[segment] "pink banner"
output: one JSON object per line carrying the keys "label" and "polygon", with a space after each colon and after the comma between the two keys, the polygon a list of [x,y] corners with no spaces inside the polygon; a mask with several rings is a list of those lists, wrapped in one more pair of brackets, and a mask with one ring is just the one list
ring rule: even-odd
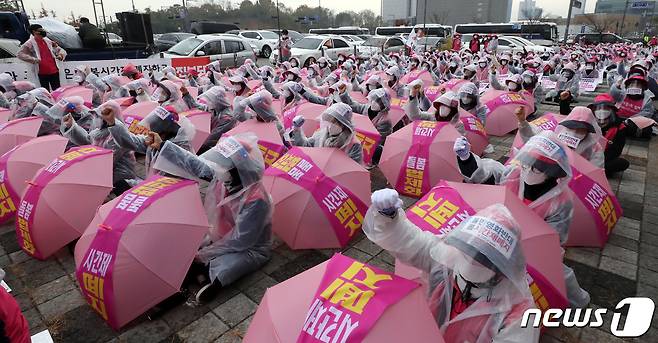
{"label": "pink banner", "polygon": [[534,301],[538,308],[543,312],[551,308],[556,308],[565,309],[569,304],[568,299],[563,296],[553,285],[548,279],[537,270],[528,264],[526,267],[527,271],[526,278]]}
{"label": "pink banner", "polygon": [[456,91],[458,89],[453,89],[457,86],[464,82],[466,82],[466,80],[462,79],[458,79],[454,78],[456,79],[452,79],[444,83],[444,89],[448,90],[452,90]]}
{"label": "pink banner", "polygon": [[441,181],[438,185],[433,188],[423,197],[410,208],[406,212],[407,218],[422,230],[441,236],[446,234],[458,226],[463,220],[477,213],[470,205],[466,203],[457,190],[447,185],[446,181]]}
{"label": "pink banner", "polygon": [[279,177],[301,187],[310,193],[331,224],[341,245],[345,246],[354,235],[361,227],[368,208],[361,200],[348,189],[343,187],[325,175],[319,167],[299,148],[293,147],[265,171],[265,175]]}
{"label": "pink banner", "polygon": [[70,149],[69,151],[55,159],[50,164],[46,166],[29,182],[22,199],[17,213],[15,227],[19,244],[24,251],[35,258],[42,259],[43,257],[33,242],[30,233],[30,228],[33,228],[36,209],[42,190],[46,186],[58,175],[73,165],[92,157],[107,154],[112,154],[112,151],[95,146],[88,145]]}
{"label": "pink banner", "polygon": [[257,143],[259,148],[261,151],[266,167],[270,166],[280,158],[287,150],[285,146],[276,144],[263,140],[259,140]]}
{"label": "pink banner", "polygon": [[557,126],[559,122],[558,121],[552,113],[546,113],[546,114],[530,122],[530,124],[534,125],[534,126],[543,131],[554,131]]}
{"label": "pink banner", "polygon": [[82,292],[87,301],[95,311],[115,329],[119,329],[115,319],[116,312],[114,303],[113,284],[113,272],[117,257],[118,248],[122,235],[131,222],[155,201],[180,188],[195,183],[191,181],[155,175],[124,193],[105,219],[102,224],[98,225],[96,234],[84,256],[83,263],[76,269],[76,276]]}
{"label": "pink banner", "polygon": [[300,101],[294,106],[283,112],[282,116],[283,118],[283,124],[285,129],[287,130],[291,128],[293,119],[297,116],[300,109],[302,105],[306,103],[308,101],[303,100],[301,101]]}
{"label": "pink banner", "polygon": [[0,224],[4,223],[14,217],[16,210],[16,204],[20,202],[20,197],[6,180],[8,179],[7,162],[11,155],[16,149],[19,146],[16,146],[0,157]]}
{"label": "pink banner", "polygon": [[429,158],[430,146],[441,130],[449,122],[413,121],[413,133],[411,145],[401,166],[396,185],[396,190],[404,195],[415,197],[419,197],[423,194],[427,193],[431,188],[429,174]]}
{"label": "pink banner", "polygon": [[614,227],[616,223],[622,215],[622,209],[616,197],[595,181],[579,171],[572,166],[573,177],[569,183],[569,187],[591,214],[597,226],[599,236],[601,237],[602,242],[607,242],[609,234]]}
{"label": "pink banner", "polygon": [[483,137],[487,138],[487,134],[484,126],[480,120],[473,116],[461,116],[459,120],[463,123],[465,131],[471,132]]}
{"label": "pink banner", "polygon": [[381,316],[387,309],[407,296],[410,292],[419,287],[418,283],[403,278],[386,272],[378,268],[367,265],[340,254],[335,254],[329,261],[319,287],[311,304],[298,339],[296,343],[334,342],[348,343],[358,343],[363,341]]}
{"label": "pink banner", "polygon": [[514,104],[530,106],[523,96],[523,95],[515,93],[504,93],[493,99],[484,104],[487,109],[486,115],[488,116],[496,110],[499,106]]}
{"label": "pink banner", "polygon": [[381,136],[379,133],[366,131],[355,128],[355,134],[356,138],[361,142],[363,153],[363,159],[366,164],[370,164],[374,155],[375,149],[379,143]]}
{"label": "pink banner", "polygon": [[438,98],[442,93],[441,92],[441,87],[439,86],[431,86],[425,88],[424,91],[425,96],[432,102]]}

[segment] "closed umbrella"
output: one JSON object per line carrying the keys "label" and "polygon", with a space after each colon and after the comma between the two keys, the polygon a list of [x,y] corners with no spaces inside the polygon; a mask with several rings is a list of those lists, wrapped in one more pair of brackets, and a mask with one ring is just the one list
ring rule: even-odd
{"label": "closed umbrella", "polygon": [[154,175],[113,200],[101,206],[75,246],[76,277],[84,297],[94,310],[114,329],[118,329],[165,299],[178,292],[201,242],[209,227],[196,182],[174,178]]}
{"label": "closed umbrella", "polygon": [[379,164],[379,168],[390,183],[401,194],[418,198],[427,192],[434,185],[441,180],[459,181],[464,179],[459,170],[453,149],[454,141],[462,135],[449,122],[415,121],[408,125],[388,136]]}
{"label": "closed umbrella", "polygon": [[460,120],[464,126],[465,133],[464,135],[468,140],[471,145],[471,151],[478,155],[482,155],[489,142],[488,136],[485,128],[481,121],[472,114],[466,111],[459,107],[459,112]]}
{"label": "closed umbrella", "polygon": [[14,148],[0,157],[0,223],[3,223],[13,218],[15,214],[22,195],[29,181],[36,175],[37,171],[49,163],[58,156],[63,153],[69,140],[59,135],[49,135],[35,138]]}
{"label": "closed umbrella", "polygon": [[103,202],[112,189],[113,156],[112,151],[94,146],[81,146],[70,150],[64,154],[59,156],[39,171],[34,178],[30,181],[22,196],[16,219],[16,230],[19,244],[24,251],[35,258],[44,260],[72,241],[80,237],[93,217],[96,210]]}
{"label": "closed umbrella", "polygon": [[271,195],[274,206],[272,230],[292,249],[308,249],[337,248],[346,246],[349,241],[360,229],[370,201],[370,175],[363,167],[351,159],[341,150],[333,148],[311,148],[293,147],[270,167],[266,169],[263,181],[264,187]]}

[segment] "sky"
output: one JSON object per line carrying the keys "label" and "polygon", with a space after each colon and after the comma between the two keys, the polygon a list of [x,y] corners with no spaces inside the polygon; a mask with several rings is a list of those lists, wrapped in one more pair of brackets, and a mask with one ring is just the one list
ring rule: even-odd
{"label": "sky", "polygon": [[[86,16],[93,20],[93,11],[92,0],[23,0],[26,9],[29,15],[31,9],[38,13],[42,2],[46,8],[50,10],[54,10],[59,17],[69,17],[72,9],[76,15]],[[182,0],[131,0],[104,0],[106,16],[111,16],[116,20],[112,13],[123,11],[127,11],[132,9],[132,2],[134,2],[136,8],[142,10],[147,7],[154,9],[169,5],[182,3]],[[381,10],[381,0],[318,0],[322,7],[329,7],[334,10],[339,11],[348,11],[346,10],[359,11],[365,9],[371,9],[378,15]],[[544,11],[555,15],[566,16],[569,0],[536,0],[538,7],[544,8]],[[289,7],[294,8],[300,5],[305,4],[312,6],[317,6],[316,0],[279,0],[279,4],[284,4]],[[586,12],[593,12],[596,0],[586,0]],[[520,0],[513,0],[512,19],[516,19],[515,18]],[[242,0],[231,0],[233,4],[238,5]],[[190,0],[190,5],[197,1],[212,1],[210,0]]]}

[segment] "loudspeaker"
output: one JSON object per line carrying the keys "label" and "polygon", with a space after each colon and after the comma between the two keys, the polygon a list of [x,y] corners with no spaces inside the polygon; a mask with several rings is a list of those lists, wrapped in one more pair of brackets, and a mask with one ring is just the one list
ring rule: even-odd
{"label": "loudspeaker", "polygon": [[120,12],[115,14],[118,20],[124,43],[153,44],[153,36],[150,18],[150,14],[141,14],[130,12]]}

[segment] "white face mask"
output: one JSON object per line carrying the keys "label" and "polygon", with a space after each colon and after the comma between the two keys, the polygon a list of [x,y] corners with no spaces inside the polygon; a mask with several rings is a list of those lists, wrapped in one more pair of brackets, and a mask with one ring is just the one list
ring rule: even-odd
{"label": "white face mask", "polygon": [[75,75],[73,78],[73,81],[77,83],[80,83],[84,81],[83,77],[79,75]]}
{"label": "white face mask", "polygon": [[330,136],[335,136],[341,133],[342,131],[342,127],[341,125],[336,123],[330,122],[327,126],[327,130]]}
{"label": "white face mask", "polygon": [[308,72],[308,77],[311,78],[315,76],[315,74],[314,70],[310,69]]}
{"label": "white face mask", "polygon": [[528,84],[532,83],[533,79],[532,77],[524,77],[523,79],[526,84]]}
{"label": "white face mask", "polygon": [[457,67],[457,64],[455,62],[451,62],[450,65],[451,68],[453,68]]}
{"label": "white face mask", "polygon": [[439,108],[439,115],[442,117],[446,117],[450,114],[451,110],[452,109],[444,105],[441,105]]}
{"label": "white face mask", "polygon": [[482,69],[486,68],[487,64],[485,63],[479,63],[479,67]]}
{"label": "white face mask", "polygon": [[508,64],[508,61],[506,60],[501,60],[500,63],[503,67],[504,66]]}
{"label": "white face mask", "polygon": [[468,104],[472,103],[473,99],[470,97],[465,95],[461,97],[461,102],[464,104]]}
{"label": "white face mask", "polygon": [[594,70],[594,67],[590,65],[588,65],[584,68],[588,71],[590,71]]}
{"label": "white face mask", "polygon": [[378,101],[371,101],[370,104],[370,109],[373,111],[380,111],[381,109],[381,107]]}
{"label": "white face mask", "polygon": [[319,67],[321,68],[325,68],[326,67],[326,63],[319,63]]}
{"label": "white face mask", "polygon": [[535,185],[543,183],[547,178],[547,176],[543,173],[533,168],[523,168],[521,172],[521,181],[528,185]]}
{"label": "white face mask", "polygon": [[642,94],[642,88],[636,87],[631,87],[627,88],[627,94],[632,95],[638,95]]}
{"label": "white face mask", "polygon": [[456,262],[454,269],[457,285],[461,292],[465,291],[467,287],[467,281],[481,287],[470,287],[469,291],[472,299],[476,299],[486,295],[490,289],[482,286],[491,280],[495,276],[495,272],[485,267],[468,256],[465,256]]}
{"label": "white face mask", "polygon": [[296,77],[292,74],[288,74],[286,78],[286,80],[291,81],[293,81],[295,78]]}
{"label": "white face mask", "polygon": [[297,67],[298,65],[297,61],[295,60],[293,60],[290,62],[292,67]]}
{"label": "white face mask", "polygon": [[161,89],[162,88],[157,88],[154,92],[152,96],[152,98],[153,100],[161,103],[166,101],[168,97],[167,96],[166,92]]}
{"label": "white face mask", "polygon": [[611,110],[606,110],[602,109],[604,110],[598,110],[594,111],[594,114],[598,121],[599,120],[607,120],[611,115]]}
{"label": "white face mask", "polygon": [[516,91],[518,88],[518,84],[515,82],[508,82],[508,86],[507,86],[509,91]]}

